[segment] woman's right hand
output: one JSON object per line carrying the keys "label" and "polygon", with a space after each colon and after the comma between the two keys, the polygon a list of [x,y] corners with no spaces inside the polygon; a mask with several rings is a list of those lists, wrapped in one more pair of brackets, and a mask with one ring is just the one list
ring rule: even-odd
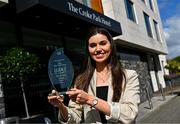
{"label": "woman's right hand", "polygon": [[53,90],[52,91],[50,94],[49,96],[48,94],[48,102],[54,106],[55,107],[62,108],[60,107],[64,106],[63,102],[64,100],[64,96],[63,95],[59,95],[57,91]]}
{"label": "woman's right hand", "polygon": [[63,103],[64,99],[64,96],[62,95],[58,95],[60,94],[56,91],[54,90],[53,89],[51,94],[50,92],[50,95],[48,97],[48,102],[54,106],[54,107],[58,107],[59,108],[59,112],[63,119],[63,121],[67,122],[68,120],[68,111],[66,107]]}

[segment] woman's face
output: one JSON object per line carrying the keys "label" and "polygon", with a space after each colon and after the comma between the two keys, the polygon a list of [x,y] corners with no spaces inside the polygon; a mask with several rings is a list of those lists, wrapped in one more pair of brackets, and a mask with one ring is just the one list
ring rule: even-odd
{"label": "woman's face", "polygon": [[95,63],[102,63],[107,62],[107,60],[109,57],[111,53],[111,46],[110,42],[106,36],[102,34],[98,34],[91,36],[88,42],[88,48],[91,58],[97,62]]}

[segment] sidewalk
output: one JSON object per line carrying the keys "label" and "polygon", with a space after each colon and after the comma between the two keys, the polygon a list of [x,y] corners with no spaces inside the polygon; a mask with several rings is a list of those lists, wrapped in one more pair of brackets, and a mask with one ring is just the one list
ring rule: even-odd
{"label": "sidewalk", "polygon": [[151,101],[152,99],[152,102],[153,108],[151,109],[148,101],[145,102],[140,104],[139,107],[139,111],[136,121],[137,123],[142,121],[140,120],[144,118],[147,116],[152,112],[164,104],[171,100],[178,95],[176,94],[179,93],[180,93],[180,86],[175,86],[177,87],[173,87],[173,95],[169,87],[165,88],[164,90],[165,96],[165,100],[163,100],[162,94],[160,92],[154,93],[154,97],[152,97]]}
{"label": "sidewalk", "polygon": [[166,100],[163,101],[163,97],[160,95],[158,96],[156,96],[151,99],[152,101],[153,108],[151,109],[150,110],[149,102],[147,101],[143,103],[142,102],[139,106],[139,111],[136,121],[137,123],[140,122],[142,121],[140,120],[147,116],[152,112],[158,108],[162,105],[169,101],[177,95],[167,95],[165,96]]}

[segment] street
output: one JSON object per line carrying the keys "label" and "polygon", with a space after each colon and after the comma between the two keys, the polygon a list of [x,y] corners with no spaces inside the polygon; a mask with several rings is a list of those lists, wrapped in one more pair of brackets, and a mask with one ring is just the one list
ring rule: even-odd
{"label": "street", "polygon": [[138,122],[139,123],[180,123],[180,93],[178,93],[178,95],[171,100],[166,103],[158,108],[158,109],[155,110],[145,117]]}

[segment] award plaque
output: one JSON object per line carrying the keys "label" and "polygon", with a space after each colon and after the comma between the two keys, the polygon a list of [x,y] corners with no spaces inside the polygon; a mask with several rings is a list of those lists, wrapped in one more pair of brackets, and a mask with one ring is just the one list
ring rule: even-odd
{"label": "award plaque", "polygon": [[73,66],[70,60],[64,53],[63,48],[58,48],[60,49],[56,49],[52,54],[49,60],[48,67],[48,73],[50,81],[53,87],[56,91],[62,91],[58,93],[61,95],[62,94],[65,94],[66,90],[68,90],[69,89],[71,85],[73,80],[74,74]]}

